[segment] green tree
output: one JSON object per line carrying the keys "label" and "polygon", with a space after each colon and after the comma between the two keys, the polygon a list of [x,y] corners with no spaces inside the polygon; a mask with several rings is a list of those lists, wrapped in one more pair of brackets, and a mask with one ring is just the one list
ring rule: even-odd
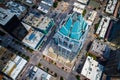
{"label": "green tree", "polygon": [[57,77],[57,73],[55,73],[54,76]]}
{"label": "green tree", "polygon": [[58,2],[54,2],[53,5],[54,8],[56,8],[58,4]]}
{"label": "green tree", "polygon": [[85,16],[86,12],[87,12],[85,8],[82,14],[82,16]]}
{"label": "green tree", "polygon": [[76,79],[79,80],[80,80],[80,76],[78,75],[76,75]]}
{"label": "green tree", "polygon": [[60,77],[60,80],[64,80],[63,77]]}

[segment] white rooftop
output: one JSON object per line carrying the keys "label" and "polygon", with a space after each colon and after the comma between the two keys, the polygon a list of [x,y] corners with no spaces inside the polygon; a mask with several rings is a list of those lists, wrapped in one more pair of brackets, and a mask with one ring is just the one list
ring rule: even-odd
{"label": "white rooftop", "polygon": [[96,32],[97,35],[98,33],[99,37],[104,38],[109,25],[111,18],[109,17],[103,17]]}
{"label": "white rooftop", "polygon": [[81,4],[77,2],[76,1],[73,5],[76,7],[80,8],[81,9],[85,9],[85,7],[86,5]]}
{"label": "white rooftop", "polygon": [[73,11],[78,13],[82,14],[84,9],[85,9],[86,5],[76,2],[75,1],[73,5],[74,5]]}
{"label": "white rooftop", "polygon": [[42,0],[41,3],[43,3],[47,5],[52,6],[55,0]]}
{"label": "white rooftop", "polygon": [[24,67],[26,65],[27,61],[21,57],[19,56],[17,56],[13,61],[11,60],[9,61],[3,70],[3,72],[10,76],[13,80],[16,80],[17,77]]}
{"label": "white rooftop", "polygon": [[27,3],[32,4],[33,2],[33,0],[25,0]]}
{"label": "white rooftop", "polygon": [[85,4],[87,4],[89,0],[76,0],[79,2]]}
{"label": "white rooftop", "polygon": [[90,80],[100,80],[103,70],[103,66],[98,63],[97,61],[93,60],[93,58],[89,56],[86,58],[86,59],[85,63],[82,69],[81,74]]}
{"label": "white rooftop", "polygon": [[75,7],[74,6],[73,11],[81,14],[83,13],[83,9],[82,9]]}
{"label": "white rooftop", "polygon": [[[33,71],[34,75],[33,74],[31,78],[29,75],[30,79],[31,80],[35,80],[36,77],[36,80],[50,80],[52,76],[44,71],[37,67],[33,67],[33,69],[34,73]],[[35,70],[35,71],[34,72],[34,70]],[[31,73],[32,73],[32,72],[31,71]]]}
{"label": "white rooftop", "polygon": [[41,2],[39,6],[40,7],[36,8],[44,13],[48,13],[48,12],[50,8],[48,5],[42,3]]}
{"label": "white rooftop", "polygon": [[117,0],[109,0],[109,1],[106,8],[106,12],[112,14],[114,13],[115,8],[117,4]]}
{"label": "white rooftop", "polygon": [[87,20],[90,24],[91,26],[94,21],[97,14],[97,12],[95,11],[91,11],[88,15],[88,19]]}
{"label": "white rooftop", "polygon": [[43,38],[44,34],[43,34],[40,32],[33,29],[31,29],[26,37],[24,38],[22,42],[26,45],[32,48],[32,49],[36,49],[39,45],[42,38]]}
{"label": "white rooftop", "polygon": [[15,15],[13,14],[12,13],[7,11],[7,10],[0,7],[0,24],[2,25],[6,25],[9,20]]}

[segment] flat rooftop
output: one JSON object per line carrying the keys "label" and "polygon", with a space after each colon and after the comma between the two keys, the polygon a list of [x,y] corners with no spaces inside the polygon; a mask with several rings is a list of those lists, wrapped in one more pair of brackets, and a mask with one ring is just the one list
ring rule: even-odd
{"label": "flat rooftop", "polygon": [[97,36],[98,35],[100,36],[98,37],[105,38],[106,33],[109,26],[109,25],[111,18],[109,17],[103,17],[96,32]]}
{"label": "flat rooftop", "polygon": [[87,21],[89,25],[93,25],[92,24],[94,21],[96,17],[97,13],[96,11],[92,11],[88,14],[87,19]]}
{"label": "flat rooftop", "polygon": [[44,13],[48,13],[48,12],[50,8],[51,7],[45,4],[41,3],[40,3],[39,7],[37,9]]}
{"label": "flat rooftop", "polygon": [[29,4],[33,4],[33,0],[23,0],[24,2]]}
{"label": "flat rooftop", "polygon": [[16,80],[17,77],[24,67],[26,65],[27,61],[21,57],[20,56],[16,56],[14,60],[10,60],[7,64],[2,71],[6,74],[10,76],[10,78],[11,76],[13,80]]}
{"label": "flat rooftop", "polygon": [[97,61],[93,60],[93,58],[89,56],[86,58],[86,59],[85,63],[82,69],[81,74],[82,75],[89,79],[90,80],[100,80],[100,79],[102,75],[103,70],[103,66],[98,63]]}
{"label": "flat rooftop", "polygon": [[4,9],[0,7],[0,24],[4,26],[5,25],[6,25],[9,20],[15,15],[10,12],[6,10],[8,9]]}
{"label": "flat rooftop", "polygon": [[[15,54],[5,48],[1,46],[0,47],[0,70],[2,70],[5,66],[10,59],[11,61],[11,57],[12,59],[14,55]],[[3,58],[4,58],[4,59],[3,60]]]}
{"label": "flat rooftop", "polygon": [[27,8],[19,3],[11,1],[9,1],[8,3],[7,1],[6,7],[8,7],[8,11],[17,15],[18,18],[26,9]]}
{"label": "flat rooftop", "polygon": [[89,0],[76,0],[79,2],[85,4],[87,4]]}
{"label": "flat rooftop", "polygon": [[107,46],[109,45],[107,45],[102,42],[98,40],[94,40],[89,51],[91,53],[92,53],[98,57],[99,56],[104,56],[104,58],[108,58],[109,56],[110,48]]}
{"label": "flat rooftop", "polygon": [[44,71],[39,68],[35,66],[32,66],[32,69],[30,71],[28,76],[30,80],[56,80],[54,77]]}
{"label": "flat rooftop", "polygon": [[76,2],[72,5],[74,5],[73,11],[79,13],[81,13],[82,15],[84,8],[85,10],[86,5]]}
{"label": "flat rooftop", "polygon": [[24,22],[29,25],[39,29],[42,30],[47,30],[50,25],[53,26],[49,23],[53,20],[47,17],[44,17],[44,16],[37,12],[31,12],[29,13],[27,14],[29,15],[25,15],[27,16],[23,19],[23,23]]}
{"label": "flat rooftop", "polygon": [[109,0],[105,11],[108,13],[113,14],[117,4],[117,0]]}
{"label": "flat rooftop", "polygon": [[42,34],[42,33],[31,28],[31,30],[29,30],[29,32],[25,38],[24,38],[22,42],[26,45],[32,48],[33,49],[37,49],[40,44],[42,41],[44,34]]}
{"label": "flat rooftop", "polygon": [[47,5],[52,6],[55,0],[42,0],[41,3],[43,3]]}

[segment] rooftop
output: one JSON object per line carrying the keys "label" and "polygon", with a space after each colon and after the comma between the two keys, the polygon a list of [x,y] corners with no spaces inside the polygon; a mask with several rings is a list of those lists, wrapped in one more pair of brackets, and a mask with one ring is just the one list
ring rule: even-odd
{"label": "rooftop", "polygon": [[44,71],[39,68],[35,66],[33,67],[32,65],[32,68],[29,73],[29,76],[27,76],[31,79],[29,80],[56,80],[54,77]]}
{"label": "rooftop", "polygon": [[89,0],[76,0],[79,2],[85,4],[87,4]]}
{"label": "rooftop", "polygon": [[117,4],[117,0],[109,0],[105,11],[108,13],[113,14],[116,6]]}
{"label": "rooftop", "polygon": [[81,39],[84,34],[84,32],[88,29],[88,25],[87,24],[83,18],[82,15],[73,14],[72,16],[71,14],[64,25],[62,25],[62,27],[59,32],[63,35],[68,37],[72,39],[79,40]]}
{"label": "rooftop", "polygon": [[96,11],[91,11],[88,15],[87,21],[89,25],[93,25],[92,24],[94,21],[96,17],[97,13]]}
{"label": "rooftop", "polygon": [[42,3],[41,2],[39,6],[40,7],[36,8],[44,13],[48,13],[48,12],[50,8],[48,5]]}
{"label": "rooftop", "polygon": [[72,5],[74,5],[73,11],[80,13],[83,13],[83,9],[84,10],[86,5],[76,2]]}
{"label": "rooftop", "polygon": [[47,5],[52,6],[55,0],[42,0],[41,3],[43,3]]}
{"label": "rooftop", "polygon": [[[0,47],[0,70],[2,70],[5,66],[10,59],[11,61],[11,59],[14,55],[15,54],[5,48],[1,46]],[[3,60],[3,58],[4,58],[4,59]]]}
{"label": "rooftop", "polygon": [[103,70],[103,66],[98,63],[97,61],[93,60],[93,58],[88,56],[86,60],[82,70],[81,73],[82,75],[91,80],[100,80]]}
{"label": "rooftop", "polygon": [[37,49],[42,41],[44,34],[43,34],[40,32],[33,29],[30,29],[28,34],[27,35],[23,40],[22,42],[26,45],[32,48],[33,49]]}
{"label": "rooftop", "polygon": [[99,37],[104,38],[105,38],[106,33],[109,26],[109,25],[111,18],[109,17],[103,17],[96,32],[97,35],[98,33]]}
{"label": "rooftop", "polygon": [[10,60],[7,64],[2,71],[6,74],[10,76],[10,78],[11,76],[13,80],[16,80],[17,77],[22,70],[25,65],[26,65],[27,61],[21,57],[20,56],[16,56],[14,60]]}
{"label": "rooftop", "polygon": [[24,18],[23,22],[24,22],[29,25],[39,29],[42,30],[46,31],[51,25],[52,27],[51,22],[53,20],[47,17],[45,17],[39,14],[41,13],[37,12],[31,12]]}
{"label": "rooftop", "polygon": [[7,11],[7,10],[0,7],[0,24],[2,25],[6,25],[9,20],[15,15],[13,14],[12,13]]}
{"label": "rooftop", "polygon": [[96,55],[97,57],[103,55],[103,56],[108,58],[109,54],[108,56],[110,49],[106,44],[105,44],[98,40],[94,40],[89,51],[90,52]]}
{"label": "rooftop", "polygon": [[7,1],[6,7],[10,8],[8,10],[8,11],[15,14],[19,17],[26,9],[26,7],[16,2],[10,1],[8,3]]}
{"label": "rooftop", "polygon": [[33,0],[23,0],[24,2],[29,4],[33,4]]}

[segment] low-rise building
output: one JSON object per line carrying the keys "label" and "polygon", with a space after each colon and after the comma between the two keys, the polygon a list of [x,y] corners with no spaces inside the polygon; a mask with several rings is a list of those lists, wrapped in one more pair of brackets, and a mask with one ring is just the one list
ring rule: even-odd
{"label": "low-rise building", "polygon": [[48,5],[41,3],[40,3],[38,8],[36,8],[44,13],[48,13],[48,12],[50,8]]}
{"label": "low-rise building", "polygon": [[38,12],[36,11],[32,11],[30,12],[29,12],[23,20],[23,22],[38,30],[44,33],[45,34],[47,34],[54,25],[54,23],[53,19],[46,17],[45,17]]}
{"label": "low-rise building", "polygon": [[29,32],[26,36],[22,41],[25,45],[30,47],[31,48],[35,50],[37,50],[42,43],[43,42],[44,34],[32,28],[30,28]]}
{"label": "low-rise building", "polygon": [[110,14],[114,14],[115,9],[118,1],[116,0],[109,0],[106,8],[105,11],[106,12]]}
{"label": "low-rise building", "polygon": [[108,30],[111,19],[110,17],[103,17],[101,20],[97,30],[96,33],[99,37],[104,39],[106,35],[107,30]]}
{"label": "low-rise building", "polygon": [[87,19],[87,23],[90,25],[92,25],[96,17],[97,13],[96,11],[92,11],[88,14]]}
{"label": "low-rise building", "polygon": [[[14,53],[13,53],[7,49],[1,46],[0,47],[0,71],[2,71],[2,70],[5,66],[9,60],[10,60],[14,57]],[[3,58],[4,58],[4,59],[3,60]]]}
{"label": "low-rise building", "polygon": [[29,78],[27,79],[34,80],[58,80],[56,78],[46,72],[35,66],[31,66],[31,68],[27,77]]}
{"label": "low-rise building", "polygon": [[88,4],[89,0],[76,0],[79,2],[86,5]]}
{"label": "low-rise building", "polygon": [[35,4],[36,0],[20,0],[21,2],[30,7],[33,7]]}
{"label": "low-rise building", "polygon": [[38,8],[36,8],[44,13],[48,13],[49,10],[52,6],[55,0],[42,0],[41,3],[40,3]]}
{"label": "low-rise building", "polygon": [[9,76],[14,80],[16,80],[20,73],[23,69],[25,66],[27,62],[26,60],[19,56],[16,56],[12,61],[11,59],[3,69],[2,72],[3,72]]}
{"label": "low-rise building", "polygon": [[100,80],[102,76],[103,70],[104,67],[101,65],[91,57],[88,56],[86,59],[86,60],[81,72],[81,75],[87,79],[84,79],[84,80],[88,79],[89,80]]}
{"label": "low-rise building", "polygon": [[42,0],[41,3],[43,3],[47,5],[52,6],[55,0]]}
{"label": "low-rise building", "polygon": [[97,57],[98,57],[102,60],[107,59],[109,58],[110,48],[108,47],[109,46],[104,43],[98,40],[94,40],[89,51],[89,52]]}
{"label": "low-rise building", "polygon": [[86,5],[76,2],[72,5],[74,5],[73,11],[78,13],[82,14],[84,10]]}

